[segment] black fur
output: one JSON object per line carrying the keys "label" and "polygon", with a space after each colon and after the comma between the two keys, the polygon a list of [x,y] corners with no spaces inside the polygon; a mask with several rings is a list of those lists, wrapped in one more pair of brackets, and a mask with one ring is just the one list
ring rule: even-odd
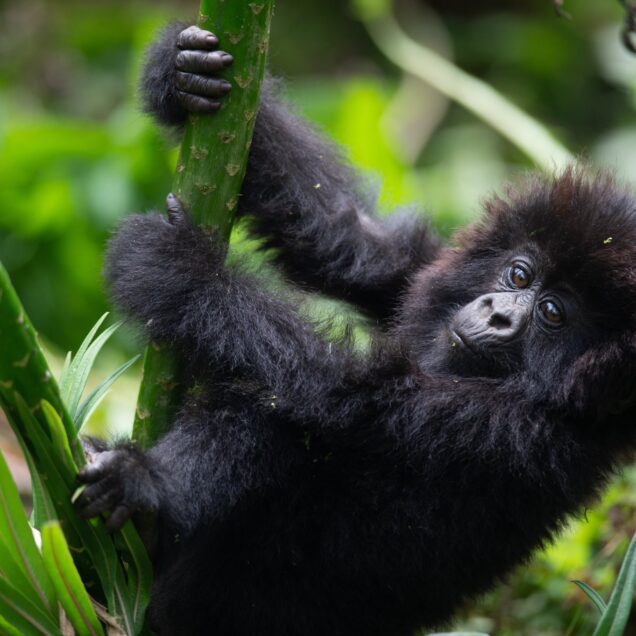
{"label": "black fur", "polygon": [[[325,339],[285,301],[264,290],[259,280],[223,265],[223,250],[211,235],[191,226],[183,214],[130,216],[110,243],[105,274],[115,303],[153,338],[171,343],[204,388],[184,405],[171,432],[148,453],[119,448],[89,474],[88,500],[102,499],[102,508],[158,509],[161,542],[151,609],[152,622],[161,635],[398,636],[447,621],[461,602],[486,590],[553,536],[567,519],[592,501],[618,464],[631,456],[636,440],[633,399],[636,374],[636,201],[608,178],[571,170],[554,179],[533,178],[521,189],[487,202],[483,221],[459,234],[453,247],[442,248],[421,221],[381,222],[375,218],[351,171],[328,146],[277,101],[270,89],[261,108],[243,196],[243,211],[253,213],[253,231],[279,249],[278,263],[294,278],[354,302],[388,325],[369,354],[355,354],[347,344]],[[459,309],[479,297],[505,288],[510,263],[523,254],[534,261],[539,297],[548,292],[567,297],[566,323],[556,331],[546,330],[533,313],[521,339],[500,373],[488,374],[482,355],[455,347],[447,328]],[[146,97],[150,109],[169,123],[184,117],[166,86],[157,82]],[[149,68],[164,77],[175,45],[165,38],[155,49]],[[111,457],[127,459],[125,475]],[[125,489],[121,482],[144,483],[144,488]]]}

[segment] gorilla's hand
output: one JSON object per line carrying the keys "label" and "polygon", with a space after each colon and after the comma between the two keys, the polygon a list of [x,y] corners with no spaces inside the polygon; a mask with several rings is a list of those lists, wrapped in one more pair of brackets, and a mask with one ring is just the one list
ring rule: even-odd
{"label": "gorilla's hand", "polygon": [[176,76],[175,81],[179,101],[185,110],[192,113],[209,113],[217,111],[221,106],[220,99],[231,90],[231,83],[217,76],[233,63],[233,57],[228,53],[216,49],[219,43],[218,38],[213,34],[196,26],[191,26],[180,32],[177,41],[177,45],[180,50],[175,61]]}
{"label": "gorilla's hand", "polygon": [[137,511],[156,512],[159,507],[159,490],[157,486],[159,481],[153,470],[152,465],[140,450],[131,445],[93,454],[93,461],[81,470],[78,476],[78,481],[86,486],[74,502],[80,515],[85,518],[91,518],[103,514],[107,516],[106,529],[110,532],[118,530]]}

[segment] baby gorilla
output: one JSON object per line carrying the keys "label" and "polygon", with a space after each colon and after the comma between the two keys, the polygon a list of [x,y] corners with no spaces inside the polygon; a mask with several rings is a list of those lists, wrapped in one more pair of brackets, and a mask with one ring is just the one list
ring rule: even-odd
{"label": "baby gorilla", "polygon": [[[216,634],[220,636],[403,636],[446,621],[464,600],[483,592],[548,541],[565,522],[596,497],[616,466],[630,458],[635,447],[636,301],[636,200],[605,176],[591,177],[574,168],[554,179],[531,178],[521,189],[488,201],[482,221],[456,235],[453,247],[443,247],[423,220],[403,213],[389,220],[378,219],[354,172],[339,159],[337,152],[285,108],[268,79],[257,123],[239,212],[250,215],[252,232],[276,251],[276,260],[291,280],[355,304],[376,322],[376,342],[366,354],[323,336],[286,301],[263,289],[261,280],[224,265],[224,248],[214,237],[191,224],[177,199],[169,197],[167,214],[134,215],[125,220],[108,247],[106,277],[115,303],[153,338],[170,344],[200,389],[185,399],[170,432],[148,452],[124,445],[101,453],[79,476],[88,486],[77,502],[85,515],[109,514],[108,525],[115,528],[137,510],[157,512],[159,543],[154,556],[156,577],[150,610],[153,627],[163,636]],[[189,112],[214,111],[227,87],[220,78],[232,58],[216,50],[217,38],[194,27],[172,26],[150,50],[143,85],[147,107],[164,124],[181,125]]]}

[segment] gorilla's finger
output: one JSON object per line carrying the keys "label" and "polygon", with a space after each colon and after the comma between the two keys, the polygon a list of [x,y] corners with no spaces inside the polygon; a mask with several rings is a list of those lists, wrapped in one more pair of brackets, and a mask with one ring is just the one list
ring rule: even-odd
{"label": "gorilla's finger", "polygon": [[166,208],[169,221],[173,224],[177,224],[186,218],[186,212],[180,199],[172,193],[168,193],[166,200]]}
{"label": "gorilla's finger", "polygon": [[221,108],[221,104],[219,101],[209,98],[191,94],[183,91],[178,91],[179,100],[183,107],[189,112],[193,113],[208,114],[216,112]]}
{"label": "gorilla's finger", "polygon": [[75,499],[75,505],[78,510],[82,510],[114,491],[112,482],[107,480],[103,480],[85,488]]}
{"label": "gorilla's finger", "polygon": [[178,37],[177,46],[181,49],[199,49],[208,50],[215,49],[219,43],[218,37],[209,31],[204,30],[195,25],[194,25],[182,30]]}
{"label": "gorilla's finger", "polygon": [[214,74],[224,69],[228,64],[226,60],[228,55],[221,51],[217,51],[207,52],[203,51],[183,50],[178,53],[175,63],[177,69],[185,72]]}
{"label": "gorilla's finger", "polygon": [[232,85],[228,81],[198,74],[177,71],[176,76],[176,84],[178,89],[187,93],[199,96],[210,97],[221,97],[230,92]]}
{"label": "gorilla's finger", "polygon": [[108,518],[105,524],[106,531],[110,533],[114,532],[120,529],[131,516],[132,512],[130,508],[124,505],[119,505]]}
{"label": "gorilla's finger", "polygon": [[106,513],[116,505],[117,499],[112,492],[108,492],[86,506],[78,510],[78,513],[81,518],[88,519],[97,517],[102,514]]}

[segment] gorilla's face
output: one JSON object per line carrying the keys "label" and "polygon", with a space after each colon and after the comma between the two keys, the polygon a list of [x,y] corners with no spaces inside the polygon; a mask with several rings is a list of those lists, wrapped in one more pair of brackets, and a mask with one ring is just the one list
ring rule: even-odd
{"label": "gorilla's face", "polygon": [[455,254],[453,268],[430,278],[421,290],[426,289],[418,318],[421,336],[415,345],[420,366],[427,371],[452,374],[463,377],[482,377],[503,378],[521,373],[530,373],[533,377],[557,379],[576,358],[594,343],[600,333],[592,317],[599,312],[584,309],[582,296],[552,260],[544,257],[536,244],[529,243],[522,248],[483,258],[475,258],[470,254]]}

